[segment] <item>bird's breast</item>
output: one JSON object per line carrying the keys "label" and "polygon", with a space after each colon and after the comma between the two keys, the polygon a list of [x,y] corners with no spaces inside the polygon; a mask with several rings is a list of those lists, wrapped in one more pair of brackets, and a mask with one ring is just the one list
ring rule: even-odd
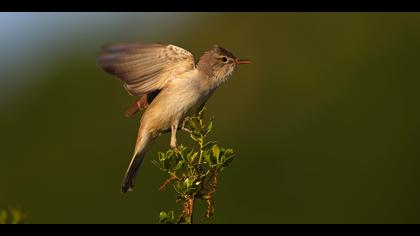
{"label": "bird's breast", "polygon": [[208,87],[203,79],[192,73],[189,77],[172,79],[164,89],[158,95],[143,115],[142,119],[142,123],[149,123],[154,125],[156,129],[163,130],[167,129],[175,122],[179,122],[186,116],[192,113],[204,102],[208,99],[212,92]]}

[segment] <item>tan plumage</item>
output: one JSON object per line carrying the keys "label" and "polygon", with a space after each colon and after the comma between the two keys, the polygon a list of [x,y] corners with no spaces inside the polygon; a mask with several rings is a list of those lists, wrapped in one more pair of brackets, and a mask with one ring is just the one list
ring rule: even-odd
{"label": "tan plumage", "polygon": [[184,49],[173,45],[151,44],[111,44],[103,47],[103,53],[99,56],[98,61],[99,65],[107,72],[115,75],[122,80],[125,88],[132,96],[140,96],[149,93],[153,91],[162,89],[168,81],[173,77],[195,68],[194,58],[192,54]]}
{"label": "tan plumage", "polygon": [[240,60],[227,50],[216,45],[210,50],[203,54],[196,67],[193,55],[186,50],[173,45],[153,44],[113,44],[104,46],[101,54],[98,58],[98,65],[106,72],[114,75],[122,81],[124,87],[130,95],[139,97],[129,108],[126,113],[127,118],[133,115],[140,109],[146,109],[140,121],[138,136],[133,156],[123,180],[122,193],[132,190],[137,172],[143,160],[146,153],[157,136],[163,132],[171,131],[171,148],[177,150],[176,133],[180,124],[193,111],[204,104],[218,86],[224,82],[233,71],[237,64],[249,64],[250,60]]}

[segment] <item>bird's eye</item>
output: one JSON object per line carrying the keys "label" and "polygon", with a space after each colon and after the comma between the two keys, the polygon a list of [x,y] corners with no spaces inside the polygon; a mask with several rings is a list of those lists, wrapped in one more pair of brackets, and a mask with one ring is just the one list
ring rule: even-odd
{"label": "bird's eye", "polygon": [[228,61],[227,57],[222,57],[222,62],[227,62]]}

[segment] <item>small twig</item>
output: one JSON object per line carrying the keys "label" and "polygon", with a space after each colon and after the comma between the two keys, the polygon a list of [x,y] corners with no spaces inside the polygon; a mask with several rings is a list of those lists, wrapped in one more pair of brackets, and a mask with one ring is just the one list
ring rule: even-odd
{"label": "small twig", "polygon": [[214,213],[214,207],[213,194],[215,193],[218,181],[218,172],[214,172],[214,173],[211,177],[211,182],[209,191],[206,195],[206,198],[207,208],[205,216],[206,218],[210,218]]}
{"label": "small twig", "polygon": [[177,176],[176,175],[172,175],[172,176],[164,181],[159,188],[161,190],[159,191],[164,191],[164,189],[165,189],[167,185],[171,184],[173,181],[177,179]]}
{"label": "small twig", "polygon": [[203,155],[203,151],[204,141],[202,137],[199,141],[199,145],[200,149],[199,154],[199,159],[198,163],[201,164],[202,159]]}

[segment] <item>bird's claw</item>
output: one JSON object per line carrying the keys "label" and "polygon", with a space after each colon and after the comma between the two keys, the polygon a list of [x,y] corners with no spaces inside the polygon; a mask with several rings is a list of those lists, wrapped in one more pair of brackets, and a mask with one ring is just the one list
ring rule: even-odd
{"label": "bird's claw", "polygon": [[185,131],[190,134],[193,132],[191,130],[185,127],[186,123],[192,119],[190,117],[186,117],[183,121],[181,128],[181,130]]}
{"label": "bird's claw", "polygon": [[189,129],[184,127],[183,127],[182,130],[190,134],[193,132]]}
{"label": "bird's claw", "polygon": [[178,154],[180,153],[180,151],[178,147],[176,146],[170,148],[174,151],[172,152],[174,152]]}

